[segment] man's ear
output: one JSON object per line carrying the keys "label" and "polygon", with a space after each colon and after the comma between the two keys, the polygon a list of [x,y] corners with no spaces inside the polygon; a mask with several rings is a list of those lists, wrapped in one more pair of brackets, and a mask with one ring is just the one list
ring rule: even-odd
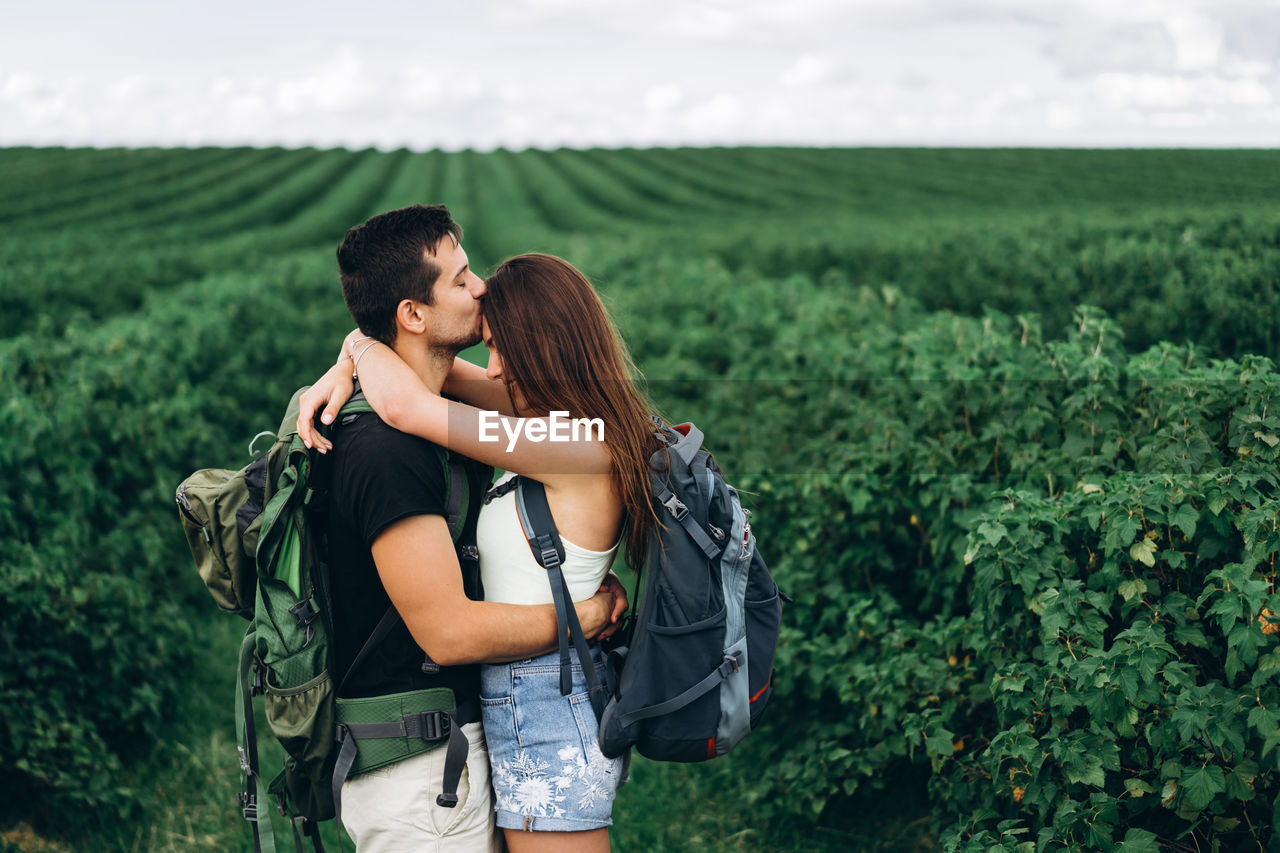
{"label": "man's ear", "polygon": [[412,334],[419,335],[423,334],[428,328],[428,321],[426,311],[427,306],[422,303],[409,299],[404,299],[398,304],[396,312],[396,320],[398,329]]}

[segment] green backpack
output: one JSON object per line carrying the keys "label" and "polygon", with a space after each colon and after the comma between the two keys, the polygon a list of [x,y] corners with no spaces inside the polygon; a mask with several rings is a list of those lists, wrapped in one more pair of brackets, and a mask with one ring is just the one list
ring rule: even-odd
{"label": "green backpack", "polygon": [[[455,719],[452,692],[438,689],[353,700],[335,699],[342,681],[334,679],[331,617],[326,558],[327,458],[305,447],[295,428],[303,388],[294,393],[270,450],[254,455],[253,448],[264,432],[250,443],[251,462],[241,470],[202,469],[179,484],[176,495],[180,519],[200,574],[219,608],[250,620],[241,646],[236,687],[237,743],[244,785],[236,799],[253,831],[255,851],[275,852],[275,842],[267,809],[272,800],[291,825],[296,849],[302,852],[306,838],[317,851],[322,850],[317,823],[340,815],[340,790],[343,779],[449,743],[443,804],[454,794],[466,754],[466,740]],[[286,751],[285,767],[267,783],[259,771],[252,699],[261,694],[266,722]],[[448,485],[446,517],[456,545],[464,527],[468,485],[459,461],[440,449]],[[347,676],[401,620],[392,606],[355,657]],[[372,408],[359,396],[346,404],[331,431]],[[419,735],[406,739],[405,726]],[[386,730],[400,725],[398,736]]]}

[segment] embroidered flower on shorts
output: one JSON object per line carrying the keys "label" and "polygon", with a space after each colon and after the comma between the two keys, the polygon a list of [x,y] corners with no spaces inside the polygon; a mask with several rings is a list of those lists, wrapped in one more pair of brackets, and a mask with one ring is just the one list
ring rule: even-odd
{"label": "embroidered flower on shorts", "polygon": [[558,775],[548,774],[549,764],[524,751],[494,767],[495,788],[498,793],[498,808],[526,816],[559,817],[565,814],[563,804],[570,794],[575,797],[580,808],[594,805],[597,800],[607,800],[613,788],[611,777],[613,762],[607,759],[595,748],[586,755],[577,746],[564,746],[556,753],[563,764]]}
{"label": "embroidered flower on shorts", "polygon": [[564,802],[566,798],[546,772],[549,768],[549,763],[534,758],[530,753],[522,750],[512,758],[494,767],[495,788],[498,793],[499,808],[524,815],[551,817],[563,816],[565,810],[556,804]]}

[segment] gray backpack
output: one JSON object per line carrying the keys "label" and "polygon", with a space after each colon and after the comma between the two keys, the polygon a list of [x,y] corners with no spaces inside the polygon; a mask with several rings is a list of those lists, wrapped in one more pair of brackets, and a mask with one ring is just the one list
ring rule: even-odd
{"label": "gray backpack", "polygon": [[[638,606],[608,653],[605,684],[599,684],[592,666],[583,667],[600,727],[599,745],[605,757],[623,756],[632,746],[651,760],[695,762],[726,754],[756,726],[772,693],[773,663],[781,622],[781,595],[756,547],[756,541],[735,489],[725,482],[713,458],[702,446],[702,433],[691,423],[672,427],[659,423],[657,433],[666,446],[650,459],[650,490],[664,524],[651,536],[646,565],[638,570]],[[561,693],[570,692],[569,643],[574,643],[583,662],[590,659],[560,568],[565,555],[540,482],[518,477],[498,489],[516,488],[516,507],[534,556],[548,571],[560,626]]]}

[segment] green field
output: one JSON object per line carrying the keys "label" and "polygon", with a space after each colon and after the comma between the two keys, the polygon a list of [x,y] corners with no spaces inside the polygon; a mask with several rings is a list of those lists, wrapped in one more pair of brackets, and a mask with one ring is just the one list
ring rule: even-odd
{"label": "green field", "polygon": [[425,153],[262,149],[9,149],[0,161],[0,378],[9,389],[0,439],[0,768],[8,795],[0,806],[1,850],[243,850],[249,835],[229,804],[238,782],[230,705],[239,620],[213,613],[174,518],[173,488],[191,469],[244,464],[249,438],[275,425],[291,390],[320,374],[349,326],[332,253],[347,228],[384,209],[444,201],[462,224],[472,265],[481,272],[524,250],[564,255],[599,286],[659,408],[697,422],[754,513],[753,527],[789,604],[767,724],[727,760],[694,767],[642,763],[617,802],[616,850],[1264,850],[1275,844],[1280,771],[1280,661],[1275,559],[1280,551],[1280,373],[1280,152],[762,148]]}

